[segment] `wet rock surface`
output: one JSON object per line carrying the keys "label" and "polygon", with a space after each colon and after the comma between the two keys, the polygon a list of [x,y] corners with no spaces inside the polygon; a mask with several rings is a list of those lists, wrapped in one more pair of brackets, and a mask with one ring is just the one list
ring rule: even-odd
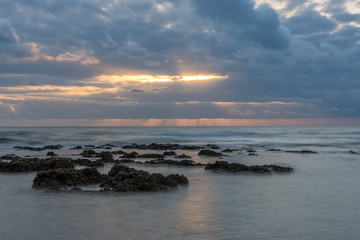
{"label": "wet rock surface", "polygon": [[219,157],[224,155],[221,153],[210,150],[202,150],[197,154],[200,156],[215,157]]}
{"label": "wet rock surface", "polygon": [[130,149],[149,150],[147,149],[154,150],[176,150],[180,149],[187,150],[197,150],[202,148],[206,148],[203,146],[186,145],[174,144],[169,144],[171,143],[163,144],[152,143],[150,144],[138,144],[134,143],[132,144],[123,146],[122,148],[126,149]]}
{"label": "wet rock surface", "polygon": [[104,167],[104,165],[101,161],[97,160],[96,161],[92,161],[88,159],[77,159],[72,161],[77,165],[89,167]]}
{"label": "wet rock surface", "polygon": [[36,151],[51,150],[55,150],[63,148],[63,146],[61,145],[47,145],[43,147],[37,147],[21,146],[15,146],[12,148],[16,149],[32,151]]}
{"label": "wet rock surface", "polygon": [[188,184],[188,180],[184,175],[173,174],[166,176],[157,173],[151,174],[145,171],[136,169],[121,165],[117,164],[112,167],[107,176],[105,176],[100,186],[104,188],[104,190],[108,190],[122,192],[147,191],[158,191],[167,190],[175,188],[179,185],[184,185]]}
{"label": "wet rock surface", "polygon": [[191,160],[183,160],[179,161],[173,160],[157,159],[155,160],[146,161],[143,163],[148,164],[163,164],[179,166],[205,166],[208,164],[197,163]]}
{"label": "wet rock surface", "polygon": [[292,153],[305,154],[317,154],[318,152],[308,150],[304,150],[296,151],[289,150],[284,152],[288,153]]}
{"label": "wet rock surface", "polygon": [[43,188],[58,189],[71,186],[84,185],[95,184],[100,183],[103,177],[96,168],[87,168],[78,170],[74,169],[65,169],[59,168],[61,169],[57,169],[46,171],[39,171],[33,181],[33,188]]}
{"label": "wet rock surface", "polygon": [[217,161],[213,164],[208,164],[208,166],[204,168],[206,169],[204,170],[211,170],[214,172],[242,172],[263,173],[290,173],[294,171],[293,168],[288,167],[284,167],[276,165],[264,165],[260,166],[258,165],[248,166],[243,164],[235,163],[229,163],[225,161]]}
{"label": "wet rock surface", "polygon": [[73,169],[74,168],[74,164],[71,159],[65,158],[50,158],[46,159],[30,158],[15,158],[8,162],[4,162],[0,161],[0,171],[7,172],[22,172],[37,171],[41,171],[59,168],[69,169]]}

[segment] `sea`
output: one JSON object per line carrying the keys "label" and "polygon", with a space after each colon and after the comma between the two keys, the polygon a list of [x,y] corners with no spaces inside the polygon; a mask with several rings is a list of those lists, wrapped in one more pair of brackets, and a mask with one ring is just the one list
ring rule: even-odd
{"label": "sea", "polygon": [[[179,150],[175,152],[189,154],[195,162],[212,163],[218,160],[253,165],[274,164],[293,168],[294,172],[290,174],[252,174],[205,171],[203,167],[183,167],[164,165],[129,164],[129,166],[153,173],[161,173],[165,175],[176,173],[185,175],[189,180],[189,186],[181,186],[173,190],[158,192],[136,192],[130,193],[100,192],[93,186],[89,186],[82,191],[48,191],[44,189],[33,189],[31,184],[37,172],[19,173],[10,173],[0,172],[0,239],[19,240],[25,239],[48,240],[78,239],[82,240],[145,239],[188,240],[192,239],[223,240],[241,239],[326,240],[337,239],[356,240],[360,239],[360,127],[325,126],[327,127],[46,127],[0,128],[0,156],[8,154],[45,158],[46,151],[30,151],[14,148],[14,146],[41,147],[47,145],[62,145],[63,149],[51,150],[61,156],[77,158],[80,150],[70,150],[75,146],[111,144],[118,147],[133,143],[143,144],[156,143],[176,143],[184,145],[196,145],[217,144],[222,149],[228,148],[237,150],[222,159],[198,156],[198,150]],[[105,173],[112,167],[109,163],[98,170]],[[317,152],[313,154],[302,154],[295,151],[307,150]],[[248,149],[256,151],[256,155],[248,155]],[[282,151],[267,151],[270,149],[279,149]]]}

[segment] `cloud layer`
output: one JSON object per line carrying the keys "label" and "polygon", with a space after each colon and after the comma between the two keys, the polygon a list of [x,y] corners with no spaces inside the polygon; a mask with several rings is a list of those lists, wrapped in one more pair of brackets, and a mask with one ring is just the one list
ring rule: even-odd
{"label": "cloud layer", "polygon": [[104,119],[155,118],[168,119],[183,118],[271,119],[328,118],[360,118],[360,3],[348,0],[329,0],[325,1],[309,0],[256,0],[181,0],[117,0],[91,1],[16,0],[0,2],[0,120],[45,119]]}

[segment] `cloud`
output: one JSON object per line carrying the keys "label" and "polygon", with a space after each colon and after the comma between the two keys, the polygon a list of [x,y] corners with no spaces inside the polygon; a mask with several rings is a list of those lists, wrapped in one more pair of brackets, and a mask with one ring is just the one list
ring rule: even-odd
{"label": "cloud", "polygon": [[85,52],[85,51],[80,50],[73,53],[68,52],[61,54],[60,54],[54,59],[59,62],[65,61],[74,62],[80,62],[80,64],[85,65],[99,64],[100,62],[100,60],[92,56],[88,56]]}

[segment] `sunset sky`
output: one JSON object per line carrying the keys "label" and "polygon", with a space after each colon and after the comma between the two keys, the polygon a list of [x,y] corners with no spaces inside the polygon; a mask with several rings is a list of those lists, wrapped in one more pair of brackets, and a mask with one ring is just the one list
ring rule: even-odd
{"label": "sunset sky", "polygon": [[342,0],[168,0],[0,0],[0,126],[63,125],[147,125],[332,125],[360,125],[360,1]]}

